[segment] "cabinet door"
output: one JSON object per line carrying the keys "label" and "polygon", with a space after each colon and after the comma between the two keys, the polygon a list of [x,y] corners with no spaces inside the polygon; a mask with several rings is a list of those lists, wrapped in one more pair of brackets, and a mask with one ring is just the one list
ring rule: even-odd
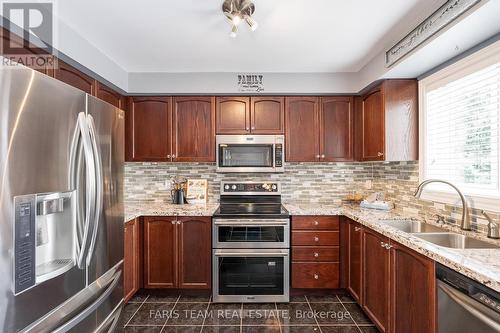
{"label": "cabinet door", "polygon": [[103,84],[97,81],[96,86],[96,97],[118,108],[123,109],[124,109],[124,97],[119,94],[112,89]]}
{"label": "cabinet door", "polygon": [[285,109],[285,128],[286,160],[292,162],[299,162],[318,161],[319,159],[319,98],[317,97],[287,97]]}
{"label": "cabinet door", "polygon": [[381,89],[377,89],[363,97],[361,114],[362,128],[362,139],[361,160],[365,161],[372,160],[384,160],[385,146],[385,121],[383,93]]}
{"label": "cabinet door", "polygon": [[144,288],[177,288],[177,246],[176,221],[176,217],[145,217],[144,222]]}
{"label": "cabinet door", "polygon": [[132,97],[129,101],[129,109],[126,115],[127,127],[126,139],[127,151],[127,160],[136,161],[171,161],[171,155],[171,98],[167,97]]}
{"label": "cabinet door", "polygon": [[215,99],[212,97],[174,97],[173,102],[172,127],[173,146],[172,157],[174,161],[187,162],[211,162],[215,161]]}
{"label": "cabinet door", "polygon": [[96,80],[84,74],[75,68],[64,62],[60,60],[58,62],[58,68],[55,69],[54,73],[54,77],[59,80],[74,87],[83,91],[91,95],[95,96],[96,90]]}
{"label": "cabinet door", "polygon": [[361,303],[362,281],[362,236],[363,230],[361,226],[355,222],[349,221],[348,226],[348,264],[348,289],[355,300],[359,303]]}
{"label": "cabinet door", "polygon": [[353,99],[350,97],[323,97],[321,100],[320,127],[320,152],[322,161],[349,161],[353,160]]}
{"label": "cabinet door", "polygon": [[436,332],[436,292],[434,262],[427,258],[399,244],[392,244],[391,255],[391,332],[405,332],[412,333],[427,332],[431,333]]}
{"label": "cabinet door", "polygon": [[254,134],[284,134],[284,97],[251,97],[251,132]]}
{"label": "cabinet door", "polygon": [[190,289],[211,289],[211,217],[178,217],[179,239],[179,288]]}
{"label": "cabinet door", "polygon": [[124,297],[126,302],[139,290],[141,283],[140,271],[141,256],[141,246],[140,227],[140,223],[138,219],[134,219],[134,220],[127,222],[124,227],[124,275],[123,279]]}
{"label": "cabinet door", "polygon": [[246,134],[250,133],[250,97],[217,97],[216,102],[216,130],[217,134]]}
{"label": "cabinet door", "polygon": [[388,332],[389,316],[389,301],[390,295],[389,291],[390,281],[390,274],[389,270],[390,266],[390,251],[382,245],[389,243],[388,239],[368,229],[363,229],[363,279],[362,306],[365,311],[382,332]]}

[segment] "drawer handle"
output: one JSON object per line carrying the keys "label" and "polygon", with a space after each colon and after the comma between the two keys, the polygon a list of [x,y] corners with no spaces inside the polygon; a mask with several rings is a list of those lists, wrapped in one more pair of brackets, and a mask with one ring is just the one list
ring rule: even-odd
{"label": "drawer handle", "polygon": [[317,236],[315,236],[314,239],[315,242],[318,242],[319,241],[319,237]]}
{"label": "drawer handle", "polygon": [[319,275],[318,274],[314,274],[314,279],[318,280],[319,279]]}
{"label": "drawer handle", "polygon": [[318,221],[314,221],[314,225],[317,226],[319,225],[319,222]]}
{"label": "drawer handle", "polygon": [[319,257],[319,253],[315,252],[314,254],[314,258],[315,256],[316,258]]}

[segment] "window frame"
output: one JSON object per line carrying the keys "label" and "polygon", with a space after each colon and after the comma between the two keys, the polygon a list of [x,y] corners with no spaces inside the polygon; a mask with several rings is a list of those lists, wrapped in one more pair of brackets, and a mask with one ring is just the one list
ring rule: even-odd
{"label": "window frame", "polygon": [[[419,180],[422,181],[428,179],[426,176],[425,164],[427,141],[426,134],[426,93],[437,86],[441,86],[499,62],[500,62],[500,40],[446,67],[430,75],[419,81],[419,176]],[[429,185],[422,194],[421,199],[458,206],[462,205],[460,199],[454,190],[445,185],[437,187]],[[464,190],[464,194],[466,197],[470,208],[481,209],[496,212],[500,212],[500,194],[496,195],[483,195],[475,193],[471,194]]]}

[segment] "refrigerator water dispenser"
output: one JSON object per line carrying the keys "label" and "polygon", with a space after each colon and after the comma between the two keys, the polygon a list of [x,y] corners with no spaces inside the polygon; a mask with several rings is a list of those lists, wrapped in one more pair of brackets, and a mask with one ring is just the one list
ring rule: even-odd
{"label": "refrigerator water dispenser", "polygon": [[15,224],[14,293],[18,294],[36,285],[66,272],[76,265],[76,203],[74,191],[65,192],[37,194],[14,197],[15,211]]}

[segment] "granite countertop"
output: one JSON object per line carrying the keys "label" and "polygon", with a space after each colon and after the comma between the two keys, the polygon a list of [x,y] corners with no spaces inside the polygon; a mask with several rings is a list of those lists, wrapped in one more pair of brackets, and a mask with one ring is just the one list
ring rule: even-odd
{"label": "granite countertop", "polygon": [[[293,204],[285,204],[291,215],[343,215],[403,245],[469,277],[499,292],[500,292],[500,249],[455,249],[440,247],[380,222],[385,219],[406,219],[411,217],[395,212],[389,212],[364,209],[356,205],[341,205],[301,204],[297,205]],[[500,240],[491,240],[477,233],[463,231],[456,227],[439,225],[450,231],[487,241],[493,244],[500,245]]]}
{"label": "granite countertop", "polygon": [[188,204],[182,205],[160,202],[148,202],[141,201],[137,202],[125,202],[125,212],[124,216],[126,222],[141,216],[212,216],[218,207],[218,204]]}

